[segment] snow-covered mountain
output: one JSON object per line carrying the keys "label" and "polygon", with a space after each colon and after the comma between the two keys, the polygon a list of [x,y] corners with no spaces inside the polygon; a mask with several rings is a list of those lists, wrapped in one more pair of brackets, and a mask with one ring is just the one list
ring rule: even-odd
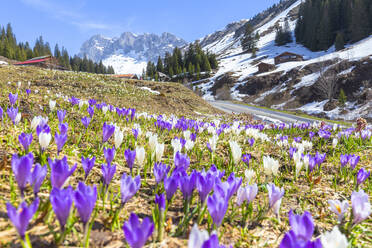
{"label": "snow-covered mountain", "polygon": [[[212,100],[219,97],[219,90],[229,88],[231,97],[248,103],[281,109],[298,110],[314,114],[319,114],[333,118],[353,119],[357,116],[372,118],[372,80],[365,71],[372,69],[372,36],[351,45],[347,45],[345,49],[336,52],[334,47],[322,52],[312,52],[305,47],[295,42],[294,32],[301,0],[288,0],[282,2],[278,9],[264,12],[249,20],[243,20],[227,25],[225,29],[206,36],[200,40],[202,48],[218,55],[219,69],[213,77],[192,83],[194,89],[202,93],[205,99]],[[316,93],[316,84],[320,82],[320,78],[325,72],[320,71],[324,69],[337,73],[337,91],[342,87],[347,95],[347,102],[345,107],[340,107]],[[240,40],[243,35],[244,25],[249,21],[254,25],[255,32],[259,32],[260,39],[257,45],[259,49],[255,58],[249,53],[243,53]],[[288,62],[277,65],[273,71],[258,74],[258,64],[262,62],[274,65],[274,57],[284,52],[290,52],[304,56],[304,61]],[[276,27],[284,26],[284,21],[288,21],[294,41],[284,46],[275,46]],[[328,65],[320,68],[322,63]]]}
{"label": "snow-covered mountain", "polygon": [[163,57],[166,52],[171,52],[176,47],[186,46],[187,42],[180,38],[179,38],[172,34],[166,32],[160,35],[144,33],[139,35],[129,32],[124,32],[120,37],[108,38],[101,35],[95,35],[81,45],[79,56],[81,57],[88,56],[86,57],[97,62],[101,60],[105,66],[112,65],[117,74],[128,73],[141,74],[143,69],[148,61],[156,62],[158,56]]}

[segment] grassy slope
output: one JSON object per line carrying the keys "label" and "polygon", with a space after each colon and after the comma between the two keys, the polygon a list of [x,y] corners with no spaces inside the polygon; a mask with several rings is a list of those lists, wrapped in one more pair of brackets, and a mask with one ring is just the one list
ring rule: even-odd
{"label": "grassy slope", "polygon": [[[130,80],[117,79],[110,76],[87,73],[66,72],[62,71],[55,71],[30,67],[24,67],[6,66],[0,68],[0,87],[4,87],[5,82],[16,82],[20,81],[24,83],[31,81],[31,90],[38,90],[41,96],[46,95],[48,90],[53,94],[58,93],[69,96],[73,96],[87,100],[91,97],[101,101],[118,106],[135,108],[140,111],[148,111],[152,113],[175,113],[181,115],[193,115],[197,112],[204,114],[216,114],[221,112],[215,109],[191,91],[182,85],[177,83],[160,83],[148,81]],[[159,96],[146,90],[140,89],[140,87],[147,87],[159,92]],[[151,111],[148,110],[151,105]]]}

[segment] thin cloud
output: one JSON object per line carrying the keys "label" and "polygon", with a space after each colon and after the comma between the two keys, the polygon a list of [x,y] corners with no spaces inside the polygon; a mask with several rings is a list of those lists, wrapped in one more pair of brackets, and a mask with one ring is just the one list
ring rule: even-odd
{"label": "thin cloud", "polygon": [[36,9],[46,13],[50,15],[56,19],[78,27],[81,31],[102,30],[113,31],[118,30],[122,27],[119,26],[95,21],[95,20],[84,15],[81,10],[84,6],[86,2],[81,0],[65,1],[66,5],[61,5],[60,2],[56,2],[52,0],[20,0],[24,3]]}

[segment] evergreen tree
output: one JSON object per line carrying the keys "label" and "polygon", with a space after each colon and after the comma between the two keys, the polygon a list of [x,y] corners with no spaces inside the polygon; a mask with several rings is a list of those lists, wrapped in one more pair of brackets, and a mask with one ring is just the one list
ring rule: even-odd
{"label": "evergreen tree", "polygon": [[256,46],[259,36],[257,33],[255,34],[252,26],[249,22],[245,27],[245,31],[244,35],[241,40],[241,44],[244,52],[245,51],[248,52],[252,52],[256,47]]}
{"label": "evergreen tree", "polygon": [[335,47],[336,51],[338,51],[344,49],[344,37],[342,33],[340,32],[339,32],[336,37],[335,43]]}
{"label": "evergreen tree", "polygon": [[164,72],[164,68],[162,60],[159,55],[158,59],[157,64],[156,68],[157,66],[157,71],[160,72]]}

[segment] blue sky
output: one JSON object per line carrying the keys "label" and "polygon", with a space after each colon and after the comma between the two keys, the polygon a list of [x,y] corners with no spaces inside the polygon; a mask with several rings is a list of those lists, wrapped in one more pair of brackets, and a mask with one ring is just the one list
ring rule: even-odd
{"label": "blue sky", "polygon": [[146,32],[159,34],[163,32],[170,32],[190,42],[222,28],[231,22],[251,17],[280,0],[188,0],[184,1],[170,0],[134,0],[130,1],[124,0],[5,0],[2,4],[3,11],[0,16],[0,25],[4,26],[10,21],[18,41],[28,41],[33,44],[38,35],[42,35],[45,41],[49,41],[52,47],[57,43],[66,47],[70,54],[78,53],[82,43],[95,34],[102,34],[109,37],[119,36],[122,32],[127,31],[138,33]]}

